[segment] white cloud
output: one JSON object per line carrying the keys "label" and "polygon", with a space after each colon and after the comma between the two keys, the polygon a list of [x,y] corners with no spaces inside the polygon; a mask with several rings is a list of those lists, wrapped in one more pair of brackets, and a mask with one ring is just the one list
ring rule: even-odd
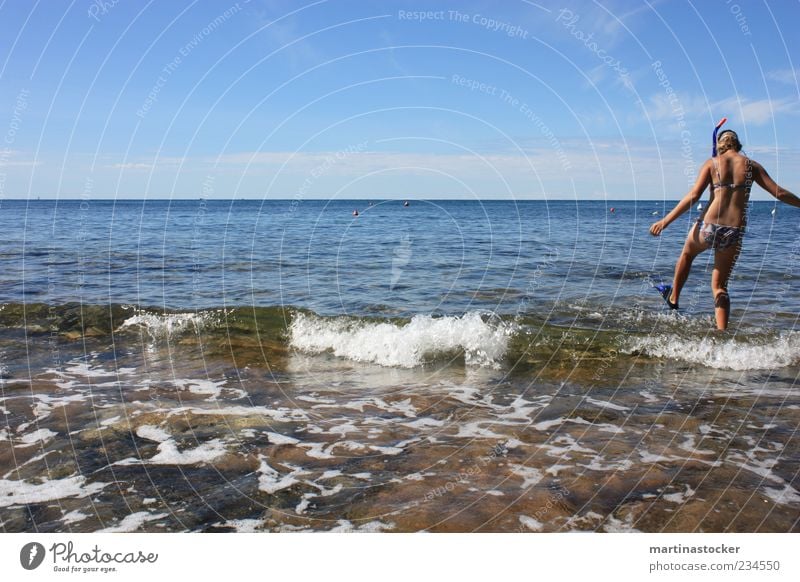
{"label": "white cloud", "polygon": [[41,161],[26,159],[20,159],[21,157],[27,155],[19,150],[13,150],[6,148],[4,149],[0,149],[0,170],[4,167],[33,167],[41,165]]}
{"label": "white cloud", "polygon": [[713,110],[713,105],[709,103],[707,99],[701,96],[693,96],[683,93],[675,93],[668,95],[664,92],[660,92],[653,95],[649,98],[648,103],[644,104],[644,112],[646,117],[653,122],[657,122],[677,119],[678,115],[683,115],[687,118],[697,118],[703,116],[707,116],[710,110]]}
{"label": "white cloud", "polygon": [[722,112],[729,111],[745,124],[763,125],[771,122],[775,122],[777,117],[783,114],[797,114],[800,110],[800,103],[795,99],[786,98],[774,100],[766,99],[754,101],[732,97],[714,105],[716,111]]}
{"label": "white cloud", "polygon": [[694,96],[684,93],[676,93],[670,96],[662,92],[649,97],[649,101],[644,107],[644,114],[652,122],[676,121],[681,115],[688,122],[692,120],[706,120],[711,116],[715,118],[725,115],[736,120],[737,124],[748,125],[763,125],[777,121],[778,117],[785,114],[793,115],[800,113],[800,102],[792,98],[751,100],[746,97],[731,97],[723,100],[712,102],[701,96]]}
{"label": "white cloud", "polygon": [[139,163],[132,162],[128,163],[116,163],[106,166],[114,169],[133,170],[150,170],[154,169],[154,165],[146,163]]}
{"label": "white cloud", "polygon": [[800,85],[800,69],[782,69],[778,70],[768,71],[766,75],[768,79],[781,83],[796,86]]}
{"label": "white cloud", "polygon": [[0,161],[0,168],[5,167],[34,167],[39,166],[43,163],[41,161],[25,160],[9,160],[7,161]]}

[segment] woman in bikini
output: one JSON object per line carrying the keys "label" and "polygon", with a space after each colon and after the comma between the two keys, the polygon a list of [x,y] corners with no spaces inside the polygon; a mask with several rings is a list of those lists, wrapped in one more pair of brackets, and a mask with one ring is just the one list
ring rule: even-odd
{"label": "woman in bikini", "polygon": [[742,146],[736,133],[731,130],[725,130],[719,134],[716,144],[717,155],[705,162],[693,187],[668,215],[651,226],[650,233],[658,237],[665,228],[697,203],[705,189],[710,186],[710,201],[698,221],[692,225],[675,268],[673,284],[658,287],[671,309],[677,309],[680,293],[688,277],[693,261],[697,255],[706,250],[714,248],[714,265],[711,281],[717,328],[723,330],[727,329],[730,311],[730,300],[727,288],[729,278],[741,249],[746,223],[746,212],[751,186],[755,182],[778,200],[796,207],[800,207],[800,198],[775,183],[762,166],[741,153]]}

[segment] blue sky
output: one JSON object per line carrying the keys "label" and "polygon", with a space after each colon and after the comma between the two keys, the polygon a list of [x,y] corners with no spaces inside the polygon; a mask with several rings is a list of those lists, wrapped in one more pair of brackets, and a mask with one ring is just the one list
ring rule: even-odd
{"label": "blue sky", "polygon": [[795,1],[601,1],[435,1],[273,0],[180,2],[119,0],[6,0],[0,9],[0,198],[355,198],[676,199],[684,194],[709,152],[712,126],[724,115],[739,133],[746,148],[785,188],[800,191],[800,41],[796,33],[800,4]]}

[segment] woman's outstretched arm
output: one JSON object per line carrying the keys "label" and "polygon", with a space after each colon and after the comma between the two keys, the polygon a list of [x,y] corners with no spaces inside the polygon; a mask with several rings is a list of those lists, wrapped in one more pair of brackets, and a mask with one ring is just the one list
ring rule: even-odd
{"label": "woman's outstretched arm", "polygon": [[765,190],[774,197],[781,202],[800,208],[800,199],[796,195],[777,184],[760,164],[753,162],[754,178],[756,182]]}
{"label": "woman's outstretched arm", "polygon": [[653,236],[659,236],[663,230],[694,205],[700,198],[705,190],[711,182],[711,160],[708,160],[703,166],[694,185],[691,189],[667,216],[651,225],[650,232]]}

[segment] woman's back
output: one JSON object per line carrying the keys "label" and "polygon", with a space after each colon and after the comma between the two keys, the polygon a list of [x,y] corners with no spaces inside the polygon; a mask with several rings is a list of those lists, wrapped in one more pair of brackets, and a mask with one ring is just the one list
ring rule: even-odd
{"label": "woman's back", "polygon": [[711,160],[712,172],[711,201],[704,216],[704,222],[730,226],[743,226],[747,204],[753,179],[751,162],[746,156],[729,149]]}

